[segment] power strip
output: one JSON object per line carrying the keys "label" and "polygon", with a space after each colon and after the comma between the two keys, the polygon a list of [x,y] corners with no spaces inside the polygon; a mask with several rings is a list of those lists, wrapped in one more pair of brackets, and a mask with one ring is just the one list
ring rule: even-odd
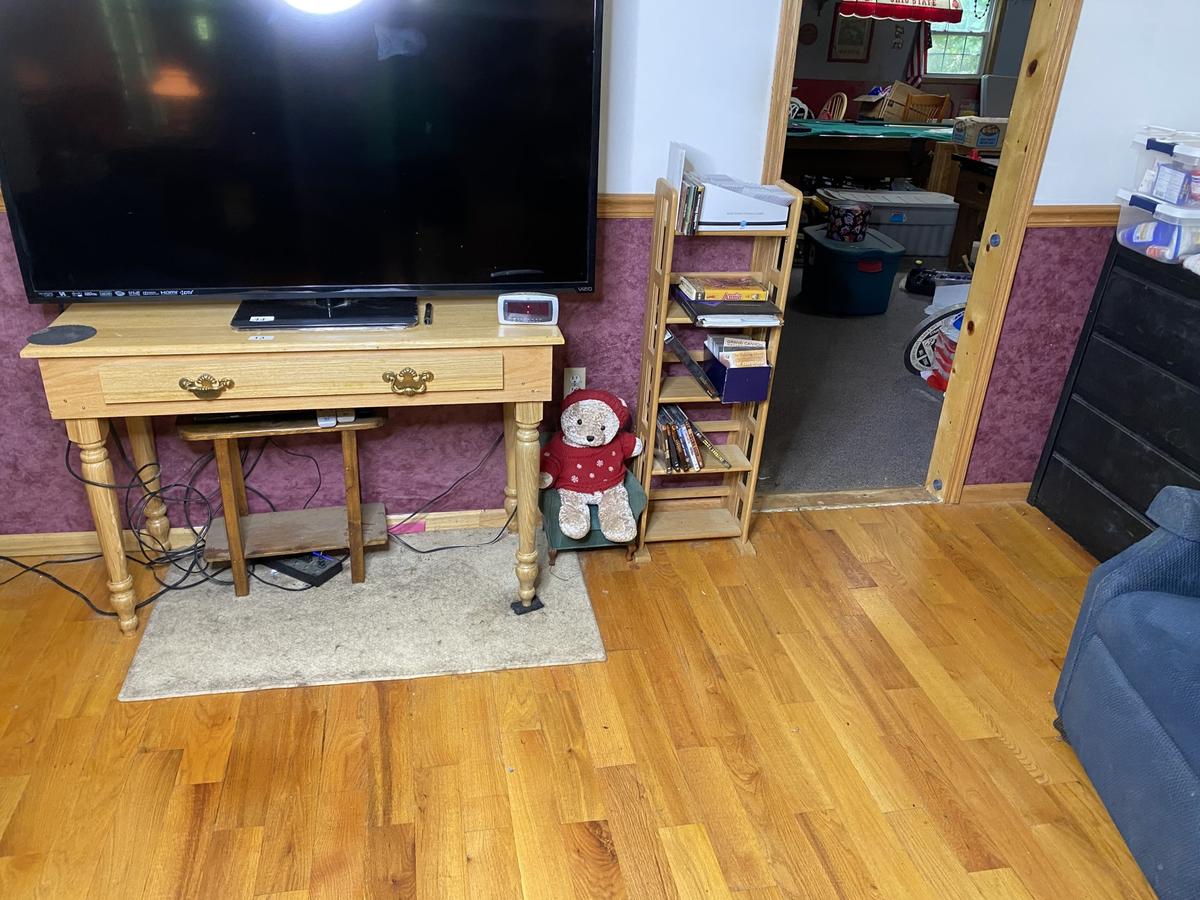
{"label": "power strip", "polygon": [[325,583],[342,571],[343,565],[340,560],[314,551],[314,553],[268,558],[257,561],[263,565],[279,573],[315,587]]}

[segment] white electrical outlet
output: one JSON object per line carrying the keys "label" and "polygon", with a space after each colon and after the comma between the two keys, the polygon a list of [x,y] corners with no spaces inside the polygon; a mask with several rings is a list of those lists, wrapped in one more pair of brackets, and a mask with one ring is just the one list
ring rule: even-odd
{"label": "white electrical outlet", "polygon": [[574,368],[568,367],[564,369],[564,397],[568,394],[575,390],[586,389],[586,368],[582,367]]}

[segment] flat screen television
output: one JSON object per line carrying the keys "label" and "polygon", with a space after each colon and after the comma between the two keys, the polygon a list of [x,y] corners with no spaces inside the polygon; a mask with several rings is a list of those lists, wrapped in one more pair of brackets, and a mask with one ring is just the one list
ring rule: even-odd
{"label": "flat screen television", "polygon": [[601,0],[14,0],[0,4],[0,178],[29,299],[36,302],[196,297],[271,300],[592,288],[594,282]]}

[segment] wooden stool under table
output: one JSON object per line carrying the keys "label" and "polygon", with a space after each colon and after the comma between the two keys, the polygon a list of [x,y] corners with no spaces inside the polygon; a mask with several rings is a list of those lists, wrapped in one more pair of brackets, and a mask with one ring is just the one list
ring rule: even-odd
{"label": "wooden stool under table", "polygon": [[[341,549],[349,549],[353,583],[365,582],[364,547],[387,545],[388,535],[383,503],[361,504],[356,432],[382,427],[386,420],[386,415],[361,415],[351,422],[325,428],[317,424],[314,415],[312,419],[270,418],[215,422],[180,419],[176,429],[184,441],[213,441],[223,507],[223,521],[213,521],[205,540],[205,561],[230,563],[237,597],[249,594],[247,559]],[[332,432],[341,434],[346,501],[345,507],[340,507],[249,514],[239,440]]]}

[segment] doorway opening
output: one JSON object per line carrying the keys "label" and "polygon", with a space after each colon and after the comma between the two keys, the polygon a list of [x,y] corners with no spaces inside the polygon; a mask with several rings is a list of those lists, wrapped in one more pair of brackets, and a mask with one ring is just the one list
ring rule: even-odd
{"label": "doorway opening", "polygon": [[[924,488],[941,416],[944,394],[992,188],[1003,153],[1004,125],[965,136],[974,147],[955,142],[954,123],[961,116],[1008,120],[1032,19],[1034,0],[942,0],[948,14],[961,7],[959,21],[906,21],[845,16],[864,4],[854,0],[807,0],[800,13],[782,177],[805,193],[806,206],[774,385],[758,489],[764,505],[778,506],[784,497],[831,492]],[[917,17],[939,4],[912,4]]]}

